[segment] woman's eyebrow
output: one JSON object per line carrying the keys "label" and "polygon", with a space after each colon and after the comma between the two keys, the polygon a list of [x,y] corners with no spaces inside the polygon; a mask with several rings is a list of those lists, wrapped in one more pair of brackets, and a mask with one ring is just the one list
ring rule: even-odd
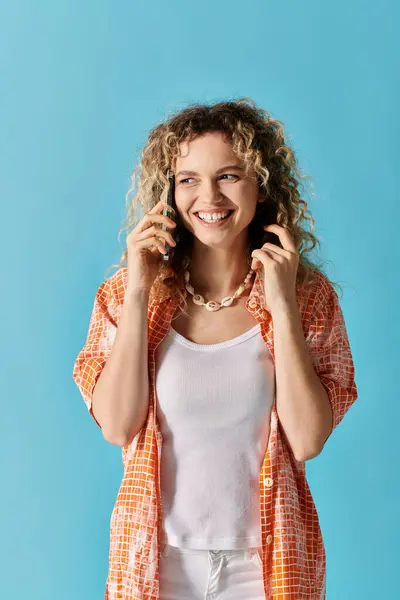
{"label": "woman's eyebrow", "polygon": [[[229,169],[233,169],[241,171],[244,171],[245,169],[239,165],[229,165],[221,168],[216,171],[217,174],[221,172]],[[198,173],[194,171],[186,170],[180,170],[176,175],[176,177],[183,175],[190,176],[194,175],[198,175]]]}

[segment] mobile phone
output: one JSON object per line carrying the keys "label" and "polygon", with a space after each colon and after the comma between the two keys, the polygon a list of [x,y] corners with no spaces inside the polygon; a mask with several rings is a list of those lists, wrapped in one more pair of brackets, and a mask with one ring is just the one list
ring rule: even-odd
{"label": "mobile phone", "polygon": [[[173,204],[174,195],[175,187],[175,178],[172,171],[170,169],[167,174],[169,181],[169,186],[167,198],[167,206],[171,207]],[[168,261],[170,257],[170,246],[165,241],[166,252],[163,256],[163,261]],[[171,216],[168,212],[167,207],[164,207],[163,211],[163,215],[171,218]],[[167,232],[167,226],[164,224],[161,225],[162,229]]]}

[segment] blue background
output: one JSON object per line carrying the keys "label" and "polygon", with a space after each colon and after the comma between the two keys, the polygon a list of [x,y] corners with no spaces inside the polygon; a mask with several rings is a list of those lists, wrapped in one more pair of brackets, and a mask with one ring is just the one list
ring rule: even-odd
{"label": "blue background", "polygon": [[330,276],[345,288],[341,301],[354,357],[359,398],[318,457],[307,463],[309,481],[319,513],[327,551],[328,600],[389,599],[398,597],[399,477],[397,450],[399,414],[397,375],[399,329],[398,320],[398,198],[399,78],[399,4],[394,1],[262,1],[144,2],[14,0],[0,3],[0,141],[3,254],[1,380],[2,392],[1,597],[10,600],[98,600],[103,598],[108,563],[109,521],[122,476],[121,449],[106,443],[88,412],[72,379],[73,363],[85,340],[94,296],[108,266],[119,261],[123,247],[116,238],[123,220],[130,173],[151,127],[171,111],[199,101],[211,101],[248,96],[283,121],[304,173],[314,178],[314,196],[308,197]]}

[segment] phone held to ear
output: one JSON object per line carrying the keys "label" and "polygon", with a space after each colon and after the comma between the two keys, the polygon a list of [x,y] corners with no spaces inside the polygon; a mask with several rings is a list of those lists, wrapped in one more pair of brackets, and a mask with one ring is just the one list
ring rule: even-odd
{"label": "phone held to ear", "polygon": [[[175,178],[172,171],[170,169],[168,172],[169,186],[167,198],[167,206],[171,207],[173,205],[173,201],[175,188]],[[170,248],[169,244],[165,243],[166,252],[163,256],[163,261],[168,262],[170,255]],[[163,215],[171,218],[171,216],[168,212],[167,207],[164,207],[163,211]],[[166,225],[162,224],[162,228],[165,232],[167,229]]]}

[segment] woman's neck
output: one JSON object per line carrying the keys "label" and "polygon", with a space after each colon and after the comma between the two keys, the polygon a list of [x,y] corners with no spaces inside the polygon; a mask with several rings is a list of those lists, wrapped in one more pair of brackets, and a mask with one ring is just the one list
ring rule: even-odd
{"label": "woman's neck", "polygon": [[239,254],[238,250],[215,249],[207,247],[199,251],[194,248],[188,269],[190,274],[190,282],[196,293],[200,294],[204,297],[206,301],[221,298],[232,295],[243,282],[250,270],[246,251],[241,250]]}

